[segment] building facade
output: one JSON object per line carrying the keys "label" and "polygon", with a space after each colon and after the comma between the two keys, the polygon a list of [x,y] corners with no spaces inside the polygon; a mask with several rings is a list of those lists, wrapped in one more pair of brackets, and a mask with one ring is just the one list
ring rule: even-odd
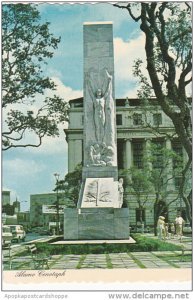
{"label": "building facade", "polygon": [[18,224],[23,225],[23,226],[27,233],[28,231],[29,230],[31,226],[30,225],[30,212],[28,211],[24,211],[26,212],[18,212],[17,214],[17,218]]}
{"label": "building facade", "polygon": [[[118,168],[119,170],[128,169],[135,167],[138,169],[143,169],[144,158],[144,154],[149,147],[151,142],[165,147],[166,149],[173,150],[182,157],[183,161],[186,161],[187,156],[175,134],[172,122],[158,107],[153,98],[153,107],[150,106],[145,109],[141,104],[139,99],[126,99],[116,99],[116,114],[117,136],[117,154]],[[70,100],[69,119],[69,125],[65,132],[68,145],[68,172],[72,172],[78,164],[83,162],[84,157],[83,140],[84,119],[83,112],[83,98],[79,98],[77,99]],[[154,204],[155,194],[150,193],[146,202],[140,213],[140,208],[137,199],[137,195],[125,188],[125,198],[128,204],[130,216],[130,224],[135,227],[140,221],[140,217],[147,226],[152,226],[154,218]],[[186,218],[183,200],[177,196],[177,189],[181,178],[174,176],[171,179],[168,173],[168,169],[165,176],[169,176],[168,181],[168,191],[165,201],[167,203],[159,203],[165,207],[168,202],[172,202],[172,204],[167,208],[165,213],[168,221],[170,222],[174,220],[178,210],[182,211],[182,215]],[[173,168],[174,161],[171,161],[171,168]],[[147,195],[142,196],[147,198]]]}
{"label": "building facade", "polygon": [[[33,227],[41,227],[45,229],[49,229],[49,223],[51,224],[58,222],[58,218],[56,209],[57,201],[57,197],[58,197],[56,193],[48,193],[46,194],[38,194],[30,195],[30,226]],[[59,218],[60,223],[60,227],[63,228],[63,211],[64,210],[60,209]]]}

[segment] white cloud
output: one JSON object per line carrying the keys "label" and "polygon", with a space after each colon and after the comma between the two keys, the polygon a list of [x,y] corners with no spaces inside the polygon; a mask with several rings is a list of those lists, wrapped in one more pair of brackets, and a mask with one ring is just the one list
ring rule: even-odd
{"label": "white cloud", "polygon": [[[136,87],[130,89],[119,97],[137,97],[138,83],[138,78],[134,77],[133,72],[134,61],[139,58],[143,61],[142,68],[141,67],[142,74],[146,76],[149,83],[150,81],[149,76],[146,67],[145,43],[145,38],[144,33],[142,33],[138,38],[129,40],[130,41],[125,41],[118,37],[114,39],[114,44],[115,66],[115,80],[118,82],[128,81],[126,82],[136,83]],[[178,85],[178,80],[182,71],[178,68],[176,68],[177,75],[176,78],[176,82]],[[186,88],[187,95],[190,96],[192,95],[191,84]],[[163,79],[162,74],[158,74],[159,78]]]}
{"label": "white cloud", "polygon": [[61,80],[57,77],[53,77],[51,78],[56,85],[56,91],[53,92],[65,100],[68,101],[75,98],[82,97],[83,95],[83,91],[81,90],[74,90],[70,87],[64,85]]}
{"label": "white cloud", "polygon": [[107,3],[109,2],[103,3],[96,2],[92,4],[94,5],[92,6],[90,6],[90,12],[89,10],[90,16],[89,14],[90,20],[101,21],[112,21],[114,25],[114,28],[118,28],[125,22],[130,22],[130,18],[127,10],[120,9],[116,7],[113,6],[113,2],[111,3]]}
{"label": "white cloud", "polygon": [[[38,153],[52,154],[53,153],[58,154],[63,152],[63,153],[67,150],[67,146],[65,138],[65,134],[63,130],[68,127],[68,123],[66,121],[64,124],[60,124],[59,126],[60,136],[58,137],[51,137],[47,136],[43,138],[43,142],[42,144],[38,149]],[[60,97],[64,99],[67,103],[70,99],[78,98],[83,96],[83,91],[79,90],[74,90],[70,87],[64,85],[61,80],[57,77],[54,77],[50,79],[52,79],[56,85],[56,90],[54,91],[47,91],[44,95],[44,97],[51,97],[55,94]],[[31,105],[27,106],[23,104],[16,104],[12,105],[12,109],[16,109],[20,110],[25,113],[27,110],[31,110],[35,112],[36,114],[38,110],[43,104],[43,96],[39,95],[36,99],[36,102]],[[35,134],[31,133],[28,133],[24,138],[22,141],[22,144],[28,143],[33,144],[37,144],[38,140]],[[32,153],[37,153],[37,148],[31,148],[30,146],[29,151]],[[4,113],[4,118],[6,118],[6,113],[10,111],[8,107]],[[5,126],[5,121],[4,124]]]}
{"label": "white cloud", "polygon": [[[40,163],[36,163],[34,160],[22,159],[17,158],[13,159],[5,160],[3,163],[5,169],[9,170],[9,173],[15,176],[18,176],[18,171],[21,178],[24,178],[30,174],[33,176],[37,175],[37,174],[42,172],[45,169],[44,164]],[[32,171],[33,169],[33,173]]]}
{"label": "white cloud", "polygon": [[63,152],[64,156],[67,151],[67,143],[65,138],[65,134],[63,130],[66,126],[60,125],[59,132],[59,137],[49,137],[47,136],[43,138],[42,144],[38,149],[37,151],[37,148],[29,148],[28,151],[34,154],[40,155],[41,154],[52,155],[50,154],[57,155],[62,154]]}
{"label": "white cloud", "polygon": [[186,87],[186,93],[188,97],[192,97],[193,90],[192,83],[191,83],[187,86]]}
{"label": "white cloud", "polygon": [[122,95],[120,96],[123,98],[127,98],[125,97],[132,98],[137,98],[137,94],[138,86],[135,87],[130,89]]}
{"label": "white cloud", "polygon": [[[63,130],[68,127],[68,123],[66,121],[64,124],[60,124],[59,127],[59,137],[48,137],[48,136],[43,138],[43,142],[41,146],[39,147],[38,154],[42,153],[43,154],[56,154],[65,153],[67,150],[67,144],[65,138],[65,134]],[[45,95],[48,96],[53,96],[53,94],[55,94],[59,96],[68,102],[71,99],[78,98],[83,96],[83,91],[79,90],[74,90],[70,87],[64,85],[60,79],[56,77],[53,77],[52,79],[56,85],[56,91],[52,92],[48,92],[50,93]],[[37,153],[37,149],[31,148],[30,147],[30,152]]]}
{"label": "white cloud", "polygon": [[143,33],[137,38],[132,40],[126,41],[118,37],[114,39],[114,44],[115,66],[115,70],[116,80],[120,81],[125,80],[130,81],[128,80],[134,81],[133,69],[134,61],[139,58],[145,61],[145,48],[144,50],[145,38]]}

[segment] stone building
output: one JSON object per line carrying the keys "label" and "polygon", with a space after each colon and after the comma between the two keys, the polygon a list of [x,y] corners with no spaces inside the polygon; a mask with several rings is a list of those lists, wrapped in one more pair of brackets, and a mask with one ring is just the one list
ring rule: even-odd
{"label": "stone building", "polygon": [[[54,223],[58,221],[57,216],[56,206],[57,200],[57,194],[55,193],[47,193],[43,194],[36,194],[30,195],[30,226],[33,227],[41,227],[47,229],[49,228],[49,223]],[[59,212],[60,224],[62,228],[63,220],[63,211],[61,208]]]}
{"label": "stone building", "polygon": [[[117,156],[119,170],[124,169],[129,169],[134,166],[139,169],[143,168],[143,153],[148,147],[150,141],[164,145],[168,149],[172,149],[177,153],[182,156],[183,160],[186,160],[186,154],[175,134],[173,139],[167,138],[168,136],[172,136],[174,132],[173,126],[171,120],[154,103],[152,107],[143,108],[138,99],[130,99],[116,99],[116,114],[117,136]],[[69,125],[65,132],[68,145],[68,172],[71,172],[75,169],[76,165],[83,162],[83,128],[84,124],[83,107],[83,98],[78,98],[69,101],[70,106],[69,113]],[[130,221],[131,226],[136,226],[140,220],[140,211],[137,201],[136,196],[125,189],[125,197],[129,207]],[[186,218],[183,200],[178,198],[170,205],[170,210],[167,208],[165,203],[160,203],[163,207],[168,221],[174,221],[177,211],[182,211],[182,215]],[[155,195],[150,194],[148,200],[142,210],[144,223],[148,226],[153,226],[153,221],[154,211],[153,202]],[[171,201],[177,197],[177,186],[178,188],[180,178],[175,176],[175,177],[169,180],[169,186],[170,192],[166,201]],[[156,134],[151,127],[159,128],[161,134]]]}

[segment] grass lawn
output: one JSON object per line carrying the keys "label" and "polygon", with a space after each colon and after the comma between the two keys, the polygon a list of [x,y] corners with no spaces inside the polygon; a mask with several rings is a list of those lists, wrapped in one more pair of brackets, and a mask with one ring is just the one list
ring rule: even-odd
{"label": "grass lawn", "polygon": [[132,238],[137,242],[134,244],[120,244],[116,243],[112,244],[105,243],[101,244],[96,243],[96,244],[67,244],[69,245],[61,244],[55,245],[47,243],[37,242],[36,246],[39,252],[49,253],[50,255],[63,254],[92,254],[125,253],[138,252],[161,251],[173,251],[182,250],[181,246],[176,245],[172,244],[168,241],[163,241],[142,235],[137,233],[132,235]]}
{"label": "grass lawn", "polygon": [[168,263],[174,267],[179,268],[180,266],[179,267],[180,262],[191,262],[192,265],[192,254],[188,254],[183,256],[182,258],[181,255],[181,254],[174,253],[170,254],[164,254],[166,253],[162,254],[161,253],[159,254],[155,253],[156,256],[164,261]]}

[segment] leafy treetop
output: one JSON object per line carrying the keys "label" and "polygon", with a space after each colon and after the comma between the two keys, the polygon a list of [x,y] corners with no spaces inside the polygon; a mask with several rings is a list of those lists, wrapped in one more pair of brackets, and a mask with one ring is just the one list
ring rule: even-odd
{"label": "leafy treetop", "polygon": [[[55,37],[49,31],[49,22],[41,24],[40,15],[35,5],[27,4],[3,4],[2,9],[2,100],[3,114],[4,118],[3,141],[3,151],[15,147],[25,147],[30,146],[37,147],[41,145],[43,136],[57,136],[59,132],[58,127],[59,123],[67,120],[67,103],[62,99],[56,95],[46,97],[46,93],[52,95],[56,87],[53,81],[44,74],[44,67],[47,63],[47,59],[53,58],[53,50],[56,50],[60,39]],[[38,137],[38,142],[31,143],[32,134]],[[29,134],[30,142],[24,140]]]}

